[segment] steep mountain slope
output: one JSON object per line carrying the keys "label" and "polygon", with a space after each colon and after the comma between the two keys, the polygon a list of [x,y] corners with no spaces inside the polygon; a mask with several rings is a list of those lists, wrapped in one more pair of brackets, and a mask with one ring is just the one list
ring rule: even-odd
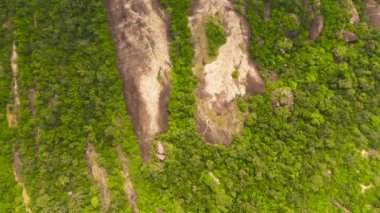
{"label": "steep mountain slope", "polygon": [[378,1],[344,0],[270,0],[190,0],[24,1],[2,0],[0,4],[0,169],[0,212],[308,212],[377,212],[380,208],[380,154],[380,32],[373,20]]}

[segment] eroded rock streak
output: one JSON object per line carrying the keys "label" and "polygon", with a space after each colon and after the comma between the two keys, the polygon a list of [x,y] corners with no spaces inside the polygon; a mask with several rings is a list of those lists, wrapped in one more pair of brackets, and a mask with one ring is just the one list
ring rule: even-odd
{"label": "eroded rock streak", "polygon": [[103,211],[107,211],[109,208],[111,200],[111,192],[108,185],[108,176],[106,170],[98,164],[98,156],[93,145],[91,143],[87,143],[86,154],[86,160],[89,170],[90,175],[92,176],[99,190],[102,206]]}

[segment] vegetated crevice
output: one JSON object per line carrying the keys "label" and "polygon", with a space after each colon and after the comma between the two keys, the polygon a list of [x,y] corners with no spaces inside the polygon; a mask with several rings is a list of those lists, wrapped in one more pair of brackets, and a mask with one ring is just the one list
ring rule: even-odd
{"label": "vegetated crevice", "polygon": [[15,178],[16,182],[22,187],[22,193],[23,205],[25,206],[25,210],[28,212],[32,212],[30,208],[29,209],[30,198],[28,194],[24,182],[23,184],[22,175],[22,163],[20,154],[18,150],[16,149],[13,154],[13,164],[12,162],[13,171]]}
{"label": "vegetated crevice", "polygon": [[[38,96],[38,92],[36,84],[34,89],[29,89],[28,94],[29,108],[31,112],[33,120],[34,119],[36,119],[36,98]],[[40,127],[38,126],[34,126],[34,130],[33,128],[34,134],[35,148],[36,158],[37,162],[39,159],[39,144],[38,144],[40,132]]]}
{"label": "vegetated crevice", "polygon": [[364,0],[365,5],[366,9],[366,15],[368,16],[369,22],[372,26],[379,28],[380,28],[380,4],[378,3],[374,0]]}
{"label": "vegetated crevice", "polygon": [[140,149],[144,163],[149,160],[150,147],[155,135],[166,131],[168,127],[168,113],[167,108],[169,100],[171,84],[168,75],[172,65],[170,61],[169,50],[170,37],[168,29],[169,27],[169,20],[158,0],[106,0],[110,27],[117,52],[117,64],[124,86],[124,96],[128,107],[128,111],[132,118],[135,130],[139,140]]}
{"label": "vegetated crevice", "polygon": [[18,84],[19,73],[17,61],[18,60],[17,47],[15,43],[13,43],[12,48],[12,53],[10,61],[11,62],[12,80],[12,89],[13,103],[7,105],[7,116],[8,126],[12,128],[13,127],[17,127],[18,123],[18,115],[20,106],[19,89],[19,82]]}
{"label": "vegetated crevice", "polygon": [[334,199],[331,199],[330,202],[337,208],[345,213],[350,213],[351,211],[345,207],[343,206]]}
{"label": "vegetated crevice", "polygon": [[[15,43],[13,43],[12,48],[12,52],[10,62],[11,62],[12,82],[12,96],[13,98],[12,103],[7,105],[7,116],[8,126],[11,128],[15,128],[18,126],[18,122],[19,112],[21,104],[19,94],[19,85],[18,78],[19,80],[18,60],[17,47]],[[22,179],[22,164],[21,157],[19,152],[16,148],[13,153],[13,161],[12,165],[15,178],[16,182],[22,187],[22,194],[23,204],[27,212],[31,212],[30,207],[29,209],[30,198],[28,194],[25,186]]]}
{"label": "vegetated crevice", "polygon": [[124,154],[120,145],[117,148],[117,154],[122,166],[122,173],[125,181],[124,184],[124,191],[131,207],[133,212],[135,213],[139,212],[139,210],[137,204],[137,194],[133,186],[129,173],[129,163],[127,158]]}
{"label": "vegetated crevice", "polygon": [[269,0],[267,0],[265,6],[265,14],[264,19],[265,21],[269,21],[270,20],[271,10],[271,4]]}
{"label": "vegetated crevice", "polygon": [[[261,93],[265,91],[265,86],[258,72],[254,62],[250,59],[248,49],[250,30],[248,24],[241,14],[234,10],[233,2],[226,0],[193,0],[192,11],[189,17],[189,23],[194,37],[193,42],[195,53],[195,66],[194,73],[200,76],[200,83],[196,90],[197,102],[197,111],[195,117],[200,135],[210,144],[220,144],[229,145],[236,134],[240,132],[243,126],[243,115],[239,111],[236,102],[237,98]],[[205,21],[209,17],[215,17],[221,22],[225,29],[226,33],[226,43],[219,48],[215,61],[211,61],[205,54],[205,46],[207,37],[204,35]]]}
{"label": "vegetated crevice", "polygon": [[86,160],[89,170],[90,174],[93,178],[99,190],[103,210],[106,211],[109,209],[111,198],[111,193],[108,184],[108,176],[106,170],[98,164],[98,156],[92,143],[88,142],[87,145],[85,156],[86,156]]}

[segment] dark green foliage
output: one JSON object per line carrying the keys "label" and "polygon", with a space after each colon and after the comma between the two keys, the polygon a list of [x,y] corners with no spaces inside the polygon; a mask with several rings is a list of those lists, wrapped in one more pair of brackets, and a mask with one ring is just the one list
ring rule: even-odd
{"label": "dark green foliage", "polygon": [[222,46],[226,41],[226,33],[224,29],[223,25],[216,21],[216,20],[211,19],[206,22],[206,32],[208,43],[208,52],[209,56],[214,57],[217,55],[217,52],[221,45]]}

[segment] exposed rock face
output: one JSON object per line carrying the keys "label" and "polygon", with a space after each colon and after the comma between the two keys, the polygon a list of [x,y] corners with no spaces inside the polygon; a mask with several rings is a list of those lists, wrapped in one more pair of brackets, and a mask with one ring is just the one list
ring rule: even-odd
{"label": "exposed rock face", "polygon": [[366,8],[366,13],[369,19],[369,23],[373,26],[379,28],[380,28],[380,4],[378,3],[374,0],[364,0],[364,1]]}
{"label": "exposed rock face", "polygon": [[359,40],[359,38],[356,34],[351,32],[343,31],[342,34],[343,40],[349,43],[353,43]]}
{"label": "exposed rock face", "polygon": [[168,115],[167,108],[169,99],[170,85],[168,74],[171,68],[171,64],[169,54],[169,44],[168,19],[163,10],[158,0],[106,0],[110,25],[117,52],[118,66],[124,85],[124,94],[128,107],[128,111],[132,118],[136,133],[139,139],[142,156],[146,163],[149,159],[149,152],[152,141],[157,133],[166,132]]}
{"label": "exposed rock face", "polygon": [[[201,37],[202,29],[204,26],[204,20],[208,17],[218,17],[225,28],[227,36],[227,42],[219,48],[218,54],[215,60],[210,62],[204,60],[204,48],[201,41],[196,39],[193,41],[196,54],[195,58],[196,70],[200,69],[200,84],[197,89],[196,93],[198,100],[196,119],[199,132],[205,139],[207,143],[229,145],[234,135],[240,131],[243,125],[238,112],[235,101],[237,97],[257,94],[265,91],[265,86],[252,60],[250,60],[248,50],[249,34],[250,34],[248,25],[242,16],[235,11],[230,0],[195,0],[193,4],[192,12],[189,18],[189,22],[194,38]],[[238,71],[238,77],[234,79],[231,74]]]}
{"label": "exposed rock face", "polygon": [[322,16],[318,16],[312,23],[310,27],[309,34],[309,39],[312,40],[316,40],[321,34],[323,30],[324,24],[324,20]]}

